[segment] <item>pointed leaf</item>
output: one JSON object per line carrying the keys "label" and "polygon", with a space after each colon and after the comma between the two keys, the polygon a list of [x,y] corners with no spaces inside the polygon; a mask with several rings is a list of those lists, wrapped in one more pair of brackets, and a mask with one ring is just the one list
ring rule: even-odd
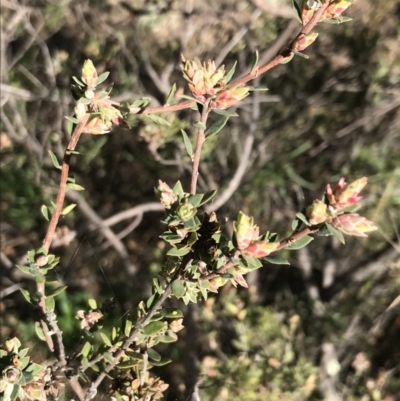
{"label": "pointed leaf", "polygon": [[185,131],[186,130],[181,129],[181,132],[183,137],[186,150],[190,158],[194,157],[193,156],[193,150],[191,142],[188,136]]}
{"label": "pointed leaf", "polygon": [[223,116],[210,126],[205,132],[206,139],[207,138],[212,137],[222,130],[222,129],[226,124],[229,118],[229,116]]}
{"label": "pointed leaf", "polygon": [[204,194],[202,199],[198,206],[199,207],[205,204],[211,200],[215,195],[217,192],[217,190],[212,190]]}
{"label": "pointed leaf", "polygon": [[110,340],[106,334],[102,332],[100,332],[100,335],[105,345],[109,347],[112,347],[112,344]]}
{"label": "pointed leaf", "polygon": [[201,202],[204,195],[202,194],[198,194],[194,195],[190,195],[188,199],[188,202],[191,203],[194,207],[198,207]]}
{"label": "pointed leaf", "polygon": [[55,307],[55,302],[54,297],[47,297],[45,301],[46,307],[47,310],[50,311],[54,311]]}
{"label": "pointed leaf", "polygon": [[48,152],[50,156],[51,160],[53,164],[57,169],[61,169],[61,165],[60,165],[56,156],[53,152],[49,150]]}
{"label": "pointed leaf", "polygon": [[79,124],[79,120],[77,118],[70,116],[65,116],[66,119],[74,124]]}
{"label": "pointed leaf", "polygon": [[147,351],[149,358],[153,361],[159,361],[161,360],[161,356],[158,352],[151,348],[150,347]]}
{"label": "pointed leaf", "polygon": [[259,53],[257,49],[253,55],[252,62],[252,63],[250,71],[250,73],[253,73],[257,66],[259,59]]}
{"label": "pointed leaf", "polygon": [[76,207],[76,204],[72,204],[66,207],[62,210],[61,214],[65,216],[66,215]]}
{"label": "pointed leaf", "polygon": [[176,84],[174,83],[167,97],[165,105],[166,106],[170,105],[175,95],[176,91]]}
{"label": "pointed leaf", "polygon": [[330,224],[326,224],[326,226],[329,232],[343,244],[345,244],[345,240],[343,234],[337,229],[331,225]]}
{"label": "pointed leaf", "polygon": [[29,291],[26,290],[22,288],[19,288],[20,291],[26,300],[27,301],[30,303],[32,303],[31,298]]}
{"label": "pointed leaf", "polygon": [[51,291],[50,292],[50,293],[46,295],[48,297],[46,298],[53,297],[54,297],[58,295],[64,291],[69,287],[66,286],[61,286]]}
{"label": "pointed leaf", "polygon": [[110,73],[111,72],[105,72],[101,74],[98,77],[96,85],[99,85],[105,81],[108,77]]}
{"label": "pointed leaf", "polygon": [[302,248],[309,244],[310,242],[314,240],[314,238],[307,235],[306,235],[293,243],[285,247],[285,249],[293,250],[297,250]]}
{"label": "pointed leaf", "polygon": [[310,226],[310,222],[309,224],[307,217],[302,213],[300,212],[296,214],[296,217],[304,223],[305,225]]}
{"label": "pointed leaf", "polygon": [[80,355],[82,355],[86,357],[88,357],[89,354],[92,347],[90,343],[88,342],[86,342],[82,349],[80,353]]}
{"label": "pointed leaf", "polygon": [[178,257],[183,256],[189,253],[190,252],[190,248],[179,248],[181,249],[175,248],[171,248],[167,253],[168,256],[173,256]]}
{"label": "pointed leaf", "polygon": [[96,310],[97,308],[97,301],[95,299],[91,298],[89,300],[88,298],[88,303],[90,307],[92,310]]}
{"label": "pointed leaf", "polygon": [[144,327],[143,332],[146,336],[151,336],[163,330],[165,326],[165,323],[161,321],[155,321],[151,322]]}
{"label": "pointed leaf", "polygon": [[283,265],[281,264],[289,265],[291,265],[290,264],[287,259],[280,255],[276,254],[272,254],[262,259],[272,264]]}
{"label": "pointed leaf", "polygon": [[68,189],[72,190],[79,191],[86,189],[85,188],[77,184],[73,183],[68,183],[67,186],[67,191]]}
{"label": "pointed leaf", "polygon": [[237,62],[236,60],[234,64],[232,67],[229,71],[225,76],[225,82],[228,83],[229,83],[232,78],[236,68]]}
{"label": "pointed leaf", "polygon": [[206,126],[203,122],[199,121],[196,122],[195,123],[194,121],[193,126],[196,128],[202,131],[206,130],[207,127]]}
{"label": "pointed leaf", "polygon": [[232,111],[228,109],[222,110],[217,109],[213,109],[212,111],[217,114],[224,116],[231,117],[239,117],[239,115],[235,112]]}
{"label": "pointed leaf", "polygon": [[170,126],[170,123],[163,118],[155,114],[150,114],[146,116],[149,117],[154,123],[165,126]]}
{"label": "pointed leaf", "polygon": [[183,314],[181,310],[176,308],[165,308],[159,311],[161,313],[163,317],[168,318],[183,318]]}
{"label": "pointed leaf", "polygon": [[42,205],[41,208],[41,212],[43,216],[44,216],[47,221],[49,221],[49,213],[48,209],[46,205]]}

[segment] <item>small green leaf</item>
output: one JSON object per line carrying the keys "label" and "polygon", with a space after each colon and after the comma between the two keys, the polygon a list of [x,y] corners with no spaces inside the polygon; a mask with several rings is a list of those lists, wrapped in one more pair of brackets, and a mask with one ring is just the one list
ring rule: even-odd
{"label": "small green leaf", "polygon": [[214,197],[217,192],[217,190],[212,190],[203,195],[202,200],[198,206],[199,207],[207,203]]}
{"label": "small green leaf", "polygon": [[229,71],[225,76],[225,83],[229,83],[232,78],[236,68],[237,62],[236,60],[234,64],[232,67]]}
{"label": "small green leaf", "polygon": [[193,97],[186,95],[180,95],[180,99],[181,98],[193,101],[197,103],[202,104],[202,102]]}
{"label": "small green leaf", "polygon": [[111,72],[105,72],[103,73],[98,76],[98,79],[96,85],[99,85],[105,81],[108,77],[110,73]]}
{"label": "small green leaf", "polygon": [[86,189],[85,188],[77,184],[73,183],[68,183],[67,186],[67,191],[68,189],[72,190],[79,191]]}
{"label": "small green leaf", "polygon": [[160,312],[164,318],[183,318],[183,314],[181,310],[176,308],[163,308],[165,309],[161,309]]}
{"label": "small green leaf", "polygon": [[193,126],[196,128],[202,131],[206,130],[207,127],[206,126],[203,122],[199,121],[196,122],[195,123],[194,121]]}
{"label": "small green leaf", "polygon": [[151,322],[144,327],[143,332],[146,336],[151,336],[163,330],[165,326],[165,323],[161,321],[155,321]]}
{"label": "small green leaf", "polygon": [[168,256],[172,256],[177,257],[183,256],[189,253],[190,252],[190,248],[185,247],[183,248],[171,248],[167,253]]}
{"label": "small green leaf", "polygon": [[79,120],[77,118],[70,116],[65,116],[66,119],[74,124],[79,124]]}
{"label": "small green leaf", "polygon": [[151,98],[147,97],[142,97],[144,98],[137,99],[137,100],[133,102],[131,106],[142,107],[142,108],[147,106],[151,102]]}
{"label": "small green leaf", "polygon": [[41,327],[39,322],[35,322],[35,330],[37,335],[40,340],[45,341],[46,341],[46,339],[43,331]]}
{"label": "small green leaf", "polygon": [[178,279],[176,279],[176,280],[172,282],[172,286],[171,290],[173,295],[174,295],[178,298],[182,297],[185,294],[186,290],[186,289],[182,281]]}
{"label": "small green leaf", "polygon": [[211,125],[205,132],[206,139],[207,138],[212,137],[222,130],[222,129],[226,124],[229,118],[228,116],[223,116]]}
{"label": "small green leaf", "polygon": [[267,91],[270,90],[266,87],[260,86],[248,86],[249,90],[253,92],[263,91]]}
{"label": "small green leaf", "polygon": [[272,264],[283,265],[290,265],[290,264],[287,259],[280,255],[276,254],[272,254],[262,259]]}
{"label": "small green leaf", "polygon": [[25,348],[25,349],[20,350],[18,353],[19,358],[25,357],[27,354],[29,350],[29,348]]}
{"label": "small green leaf", "polygon": [[60,286],[58,287],[50,292],[51,293],[47,294],[47,298],[50,297],[54,297],[58,295],[64,291],[69,287],[66,286]]}
{"label": "small green leaf", "polygon": [[151,361],[151,365],[158,366],[163,366],[172,362],[173,361],[169,358],[163,358],[159,361]]}
{"label": "small green leaf", "polygon": [[40,210],[41,210],[42,215],[44,216],[47,221],[49,221],[49,213],[48,209],[46,205],[42,205]]}
{"label": "small green leaf", "polygon": [[178,336],[173,332],[170,330],[168,330],[166,334],[162,336],[159,337],[160,342],[165,343],[170,343],[175,342],[178,340]]}
{"label": "small green leaf", "polygon": [[112,347],[112,344],[110,340],[106,334],[102,332],[100,332],[100,335],[105,345],[109,347]]}
{"label": "small green leaf", "polygon": [[188,199],[189,203],[191,203],[194,207],[198,207],[201,202],[202,199],[204,195],[202,194],[197,194],[195,195],[190,195]]}
{"label": "small green leaf", "polygon": [[68,120],[67,123],[67,132],[71,135],[73,131],[74,127],[74,123]]}
{"label": "small green leaf", "polygon": [[114,361],[114,357],[108,352],[104,352],[103,357],[104,355],[104,357],[108,362],[113,363]]}
{"label": "small green leaf", "polygon": [[252,62],[252,63],[250,71],[250,73],[253,73],[255,70],[257,66],[259,59],[259,53],[257,49],[253,55]]}
{"label": "small green leaf", "polygon": [[127,337],[129,337],[130,334],[132,329],[132,321],[128,319],[125,321],[124,334]]}
{"label": "small green leaf", "polygon": [[54,297],[46,297],[45,303],[46,305],[46,309],[49,311],[54,311],[55,307],[55,302]]}
{"label": "small green leaf", "polygon": [[193,156],[193,150],[191,142],[188,136],[185,131],[186,130],[181,129],[181,131],[183,138],[186,150],[190,158],[194,157]]}
{"label": "small green leaf", "polygon": [[302,248],[309,244],[310,242],[314,240],[314,238],[307,235],[306,235],[293,243],[285,247],[285,249],[292,250],[297,250]]}
{"label": "small green leaf", "polygon": [[[87,105],[91,103],[91,99],[89,99],[85,97],[82,97],[77,101],[82,104]],[[98,115],[98,113],[92,113],[91,116]]]}
{"label": "small green leaf", "polygon": [[31,298],[29,291],[26,290],[22,288],[19,288],[20,291],[26,300],[27,301],[30,303],[32,303]]}
{"label": "small green leaf", "polygon": [[180,198],[182,198],[184,196],[184,192],[180,181],[177,181],[177,182],[173,188],[173,193],[179,197]]}
{"label": "small green leaf", "polygon": [[294,49],[292,49],[292,52],[296,55],[301,57],[305,59],[309,59],[309,56],[305,54]]}
{"label": "small green leaf", "polygon": [[76,204],[72,204],[68,206],[67,206],[62,210],[61,214],[65,216],[66,215],[73,210],[76,206]]}
{"label": "small green leaf", "polygon": [[53,164],[57,169],[61,169],[61,165],[60,165],[56,156],[53,152],[49,150],[48,152],[50,156],[51,160]]}
{"label": "small green leaf", "polygon": [[155,114],[150,114],[146,116],[151,119],[154,123],[165,126],[170,126],[170,123],[161,117]]}
{"label": "small green leaf", "polygon": [[83,82],[80,81],[77,77],[73,76],[72,78],[78,85],[83,87],[86,86]]}
{"label": "small green leaf", "polygon": [[293,231],[297,230],[300,226],[300,220],[296,218],[292,223],[291,227]]}
{"label": "small green leaf", "polygon": [[92,345],[88,342],[86,342],[82,349],[80,353],[80,355],[82,355],[86,357],[88,357],[89,354],[92,347]]}
{"label": "small green leaf", "polygon": [[167,97],[165,105],[167,106],[170,105],[173,99],[176,92],[176,84],[174,83]]}
{"label": "small green leaf", "polygon": [[310,226],[310,222],[309,224],[307,217],[302,213],[300,212],[296,214],[297,219],[301,220],[305,225]]}
{"label": "small green leaf", "polygon": [[224,110],[214,109],[212,111],[217,114],[224,116],[231,117],[239,117],[239,115],[235,112],[232,111],[228,109]]}
{"label": "small green leaf", "polygon": [[97,305],[97,301],[94,299],[90,298],[89,300],[88,298],[88,303],[90,307],[92,310],[96,310],[98,306]]}
{"label": "small green leaf", "polygon": [[151,348],[150,347],[147,351],[149,358],[153,361],[159,361],[161,360],[161,356],[158,352]]}
{"label": "small green leaf", "polygon": [[330,224],[326,224],[326,226],[330,233],[336,238],[343,244],[345,244],[345,240],[343,235],[342,232],[341,232],[331,225]]}

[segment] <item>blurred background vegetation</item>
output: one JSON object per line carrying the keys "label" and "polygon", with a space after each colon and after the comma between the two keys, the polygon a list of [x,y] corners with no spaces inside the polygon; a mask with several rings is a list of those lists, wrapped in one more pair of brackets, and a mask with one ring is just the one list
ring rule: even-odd
{"label": "blurred background vegetation", "polygon": [[[319,24],[320,37],[306,52],[311,59],[296,58],[259,78],[256,84],[268,87],[269,92],[256,92],[238,105],[237,114],[219,135],[206,143],[199,183],[201,193],[219,187],[218,216],[228,218],[227,230],[240,209],[253,216],[263,230],[277,231],[281,239],[289,233],[291,221],[311,200],[321,196],[327,183],[335,184],[342,175],[351,180],[366,175],[370,182],[364,192],[363,214],[380,226],[368,239],[348,238],[344,247],[331,237],[319,237],[307,248],[288,254],[291,266],[267,265],[248,276],[249,291],[226,287],[214,297],[192,309],[178,343],[158,350],[174,362],[156,371],[169,385],[167,400],[185,400],[185,385],[198,376],[198,400],[400,400],[400,165],[400,6],[396,0],[360,0],[346,12],[354,21],[340,25]],[[39,247],[47,227],[39,206],[54,202],[59,176],[48,155],[50,149],[61,159],[68,140],[64,116],[73,114],[74,102],[70,92],[70,76],[79,76],[83,60],[91,58],[99,72],[109,71],[116,101],[132,101],[148,95],[154,106],[163,104],[173,82],[181,92],[186,89],[179,67],[181,52],[188,58],[213,59],[229,68],[238,60],[235,78],[249,70],[255,49],[265,63],[301,29],[288,0],[205,0],[201,2],[178,0],[84,0],[3,0],[1,20],[1,290],[0,311],[2,315],[1,341],[15,334],[34,349],[38,363],[47,359],[46,350],[34,335],[32,306],[25,303],[17,288],[35,286],[13,265],[25,261],[27,250]],[[151,282],[164,260],[166,246],[158,237],[163,231],[153,189],[160,178],[171,185],[179,178],[188,189],[191,165],[180,136],[180,128],[189,128],[195,114],[191,110],[164,116],[172,125],[167,128],[153,124],[147,117],[131,117],[131,130],[115,130],[106,136],[84,136],[78,146],[81,155],[73,157],[72,173],[85,192],[67,194],[78,207],[61,221],[53,249],[61,257],[60,276],[69,287],[67,294],[59,299],[59,321],[71,351],[79,343],[75,311],[86,308],[88,296],[101,301],[114,296],[118,306],[104,326],[115,324],[127,310],[133,314],[138,301],[148,294]],[[118,220],[118,213],[129,211]]]}

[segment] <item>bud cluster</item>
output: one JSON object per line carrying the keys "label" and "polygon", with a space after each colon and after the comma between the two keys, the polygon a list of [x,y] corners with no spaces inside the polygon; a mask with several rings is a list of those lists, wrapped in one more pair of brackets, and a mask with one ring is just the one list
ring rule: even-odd
{"label": "bud cluster", "polygon": [[[320,17],[319,22],[330,20],[335,20],[340,23],[340,22],[344,22],[344,18],[342,17],[342,13],[351,5],[357,0],[336,0],[330,4]],[[306,1],[301,16],[303,25],[306,25],[312,18],[317,10],[321,5],[319,2],[313,1]]]}
{"label": "bud cluster", "polygon": [[243,255],[259,258],[265,257],[277,250],[279,243],[277,242],[271,242],[266,238],[259,236],[259,227],[254,224],[254,218],[246,215],[242,212],[239,212],[238,218],[234,225],[235,238],[237,247]]}
{"label": "bud cluster", "polygon": [[222,66],[217,69],[214,61],[210,60],[206,63],[201,64],[200,60],[197,58],[191,61],[182,56],[182,66],[181,66],[184,78],[189,82],[188,86],[193,95],[200,103],[204,103],[208,99],[212,99],[210,106],[214,109],[225,109],[230,107],[248,95],[250,87],[238,87],[230,89],[224,89],[230,78],[225,72],[224,66]]}

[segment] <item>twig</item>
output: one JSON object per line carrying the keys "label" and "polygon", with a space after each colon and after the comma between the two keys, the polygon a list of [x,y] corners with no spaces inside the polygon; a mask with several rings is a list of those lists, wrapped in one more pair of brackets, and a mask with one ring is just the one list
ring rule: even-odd
{"label": "twig", "polygon": [[43,247],[47,250],[49,250],[62,210],[64,202],[66,192],[67,188],[67,182],[72,152],[75,148],[84,129],[89,118],[89,114],[86,114],[82,121],[77,125],[72,135],[69,143],[65,152],[64,158],[62,163],[61,172],[60,184],[57,196],[56,202],[56,206],[49,224],[44,241],[43,242]]}
{"label": "twig", "polygon": [[[115,354],[113,362],[108,365],[99,375],[95,381],[94,381],[82,401],[89,401],[94,393],[95,394],[98,387],[108,374],[111,371],[117,366],[121,359],[125,354],[125,352],[135,340],[137,336],[142,330],[141,328],[135,328],[131,333],[117,353]],[[176,277],[178,277],[181,271],[185,269],[192,260],[189,253],[182,261],[174,276],[166,287],[158,300],[149,310],[145,316],[140,319],[138,323],[143,327],[147,324],[170,295],[172,290],[172,284]]]}
{"label": "twig", "polygon": [[[197,139],[196,146],[193,158],[193,162],[192,171],[190,192],[192,195],[196,194],[197,183],[199,171],[199,167],[202,149],[202,147],[206,139],[205,133],[205,129],[197,129]],[[209,99],[204,103],[201,114],[200,123],[206,126],[207,119],[210,112],[210,106],[211,99]]]}

